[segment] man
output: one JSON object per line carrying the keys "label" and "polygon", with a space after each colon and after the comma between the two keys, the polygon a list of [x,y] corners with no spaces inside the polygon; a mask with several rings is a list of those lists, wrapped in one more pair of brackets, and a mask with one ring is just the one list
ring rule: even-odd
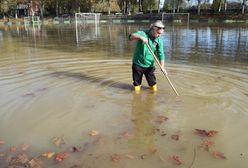
{"label": "man", "polygon": [[138,31],[133,33],[129,35],[129,39],[132,40],[137,40],[136,46],[133,57],[132,71],[134,90],[136,92],[140,92],[143,74],[145,75],[147,81],[149,86],[152,91],[157,91],[157,87],[155,73],[154,75],[155,68],[154,63],[154,59],[153,55],[147,45],[149,45],[152,51],[156,55],[165,74],[167,74],[167,73],[164,67],[165,63],[164,61],[165,57],[163,47],[163,42],[161,38],[160,37],[161,35],[164,31],[164,26],[162,22],[161,21],[157,21],[153,23],[152,23],[149,30]]}

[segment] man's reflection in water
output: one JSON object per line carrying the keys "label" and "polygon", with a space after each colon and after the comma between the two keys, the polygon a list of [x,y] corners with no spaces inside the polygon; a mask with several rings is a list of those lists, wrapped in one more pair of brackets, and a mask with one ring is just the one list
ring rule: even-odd
{"label": "man's reflection in water", "polygon": [[133,150],[137,149],[143,151],[143,152],[147,151],[152,152],[155,150],[154,141],[154,133],[153,116],[155,96],[153,93],[149,93],[135,94],[134,92],[133,96],[132,105],[132,121],[134,125],[133,134],[133,138],[131,138],[129,142],[132,146]]}

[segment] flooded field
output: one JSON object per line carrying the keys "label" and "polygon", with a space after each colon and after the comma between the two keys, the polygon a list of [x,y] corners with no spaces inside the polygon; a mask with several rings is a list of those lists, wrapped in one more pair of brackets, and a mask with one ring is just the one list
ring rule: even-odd
{"label": "flooded field", "polygon": [[21,167],[68,168],[109,168],[113,167],[144,168],[184,167],[191,168],[246,168],[248,163],[248,137],[244,130],[248,127],[248,51],[247,28],[237,27],[187,27],[167,26],[163,38],[167,57],[166,68],[173,84],[181,96],[176,96],[166,79],[157,66],[158,93],[152,93],[148,88],[144,79],[141,94],[136,94],[132,92],[131,63],[132,53],[135,43],[128,41],[127,36],[133,31],[150,26],[133,24],[127,25],[110,25],[102,24],[95,27],[83,27],[77,35],[73,26],[19,27],[0,27],[0,161],[0,167],[9,167],[16,165]]}

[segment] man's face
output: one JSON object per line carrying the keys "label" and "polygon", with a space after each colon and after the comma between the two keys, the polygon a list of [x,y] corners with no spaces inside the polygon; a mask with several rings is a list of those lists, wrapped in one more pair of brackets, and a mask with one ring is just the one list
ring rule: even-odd
{"label": "man's face", "polygon": [[158,37],[164,32],[164,28],[160,27],[154,27],[154,35],[153,33],[154,37]]}

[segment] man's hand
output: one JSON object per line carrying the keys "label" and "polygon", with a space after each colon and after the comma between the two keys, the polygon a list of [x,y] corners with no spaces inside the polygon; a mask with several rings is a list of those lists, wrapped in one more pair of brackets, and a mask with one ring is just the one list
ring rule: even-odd
{"label": "man's hand", "polygon": [[168,74],[165,68],[163,66],[161,70],[167,77]]}
{"label": "man's hand", "polygon": [[144,37],[140,37],[140,39],[143,43],[148,44],[148,39]]}

